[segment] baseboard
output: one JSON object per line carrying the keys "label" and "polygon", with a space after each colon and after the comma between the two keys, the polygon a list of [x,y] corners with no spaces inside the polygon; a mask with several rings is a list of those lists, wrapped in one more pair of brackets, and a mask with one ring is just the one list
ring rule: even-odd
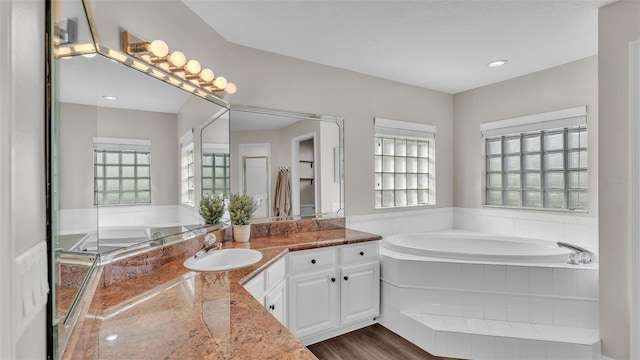
{"label": "baseboard", "polygon": [[306,346],[308,346],[322,341],[354,331],[374,324],[378,322],[376,317],[375,319],[362,321],[335,329],[320,333],[304,337],[300,337],[299,340]]}

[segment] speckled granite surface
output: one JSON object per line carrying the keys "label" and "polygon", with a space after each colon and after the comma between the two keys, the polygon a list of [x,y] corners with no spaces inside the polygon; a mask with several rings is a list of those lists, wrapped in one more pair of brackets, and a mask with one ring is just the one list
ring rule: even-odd
{"label": "speckled granite surface", "polygon": [[[127,259],[123,262],[105,265],[102,275],[109,274],[109,266],[120,269],[127,268],[127,276],[103,282],[94,295],[87,315],[78,326],[63,356],[64,359],[315,359],[314,355],[245,290],[242,284],[263,270],[276,260],[291,251],[377,240],[380,236],[343,228],[252,239],[249,243],[242,244],[226,241],[223,248],[249,247],[263,252],[263,259],[254,265],[231,271],[197,273],[186,270],[181,264],[192,252],[179,257],[177,249],[166,249],[175,257],[172,261],[151,265],[147,260]],[[181,247],[184,251],[193,246],[186,242]],[[201,237],[194,240],[195,244],[203,242]]]}

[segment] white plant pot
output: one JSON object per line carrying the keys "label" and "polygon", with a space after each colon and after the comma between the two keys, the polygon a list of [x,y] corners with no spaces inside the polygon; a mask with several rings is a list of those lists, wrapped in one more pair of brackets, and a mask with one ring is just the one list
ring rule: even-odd
{"label": "white plant pot", "polygon": [[234,241],[239,242],[248,242],[250,238],[251,229],[251,225],[247,225],[232,225],[233,229],[233,235]]}

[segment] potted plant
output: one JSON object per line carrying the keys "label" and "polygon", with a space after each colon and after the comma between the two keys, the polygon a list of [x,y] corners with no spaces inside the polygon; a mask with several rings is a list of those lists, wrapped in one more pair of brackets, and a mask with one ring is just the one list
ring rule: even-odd
{"label": "potted plant", "polygon": [[223,215],[225,210],[224,199],[222,195],[218,194],[206,194],[201,197],[200,203],[199,215],[205,220],[205,225],[212,225],[217,223]]}
{"label": "potted plant", "polygon": [[249,241],[250,233],[250,225],[251,219],[256,207],[253,197],[245,194],[232,194],[229,205],[229,213],[233,229],[233,236],[235,241],[240,242],[245,242]]}

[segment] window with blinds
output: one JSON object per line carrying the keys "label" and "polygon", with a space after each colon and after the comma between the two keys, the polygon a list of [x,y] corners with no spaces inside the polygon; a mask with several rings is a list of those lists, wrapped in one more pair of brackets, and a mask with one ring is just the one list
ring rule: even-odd
{"label": "window with blinds", "polygon": [[374,177],[375,209],[428,205],[435,203],[435,168],[434,164],[435,144],[435,126],[401,121],[375,118],[375,145],[374,149],[375,161]]}
{"label": "window with blinds", "polygon": [[485,205],[524,208],[578,210],[588,210],[587,157],[587,137],[586,106],[482,124],[481,128],[485,146]]}
{"label": "window with blinds", "polygon": [[146,204],[151,203],[150,159],[150,142],[146,140],[103,138],[94,138],[94,205],[113,205]]}

